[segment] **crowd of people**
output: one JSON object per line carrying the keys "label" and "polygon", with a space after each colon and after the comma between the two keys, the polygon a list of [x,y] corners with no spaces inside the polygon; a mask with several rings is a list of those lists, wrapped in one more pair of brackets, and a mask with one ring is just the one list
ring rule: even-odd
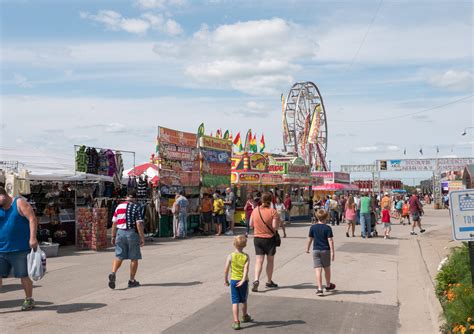
{"label": "crowd of people", "polygon": [[[326,291],[334,290],[336,286],[331,280],[331,264],[335,259],[335,251],[332,226],[337,226],[343,222],[347,223],[346,237],[355,237],[355,227],[360,223],[362,238],[374,237],[375,225],[380,217],[383,224],[385,239],[390,237],[392,219],[399,219],[401,224],[405,224],[405,220],[413,221],[411,234],[416,236],[415,227],[422,233],[426,231],[420,226],[424,208],[417,194],[413,193],[408,199],[386,193],[380,198],[364,193],[360,195],[333,195],[317,201],[314,206],[314,217],[308,233],[306,252],[312,254],[317,286],[316,293],[321,296]],[[286,235],[285,222],[290,220],[291,200],[290,195],[285,195],[283,199],[271,192],[264,192],[249,196],[245,205],[246,219],[246,228],[244,233],[235,237],[233,242],[235,251],[226,258],[224,273],[224,283],[231,288],[233,320],[232,328],[240,330],[241,322],[253,321],[247,310],[248,291],[258,292],[262,273],[265,267],[266,278],[265,287],[269,289],[277,289],[278,285],[273,279],[275,256],[281,243],[279,229]],[[29,310],[35,307],[32,283],[28,276],[27,263],[27,253],[38,246],[36,235],[37,221],[29,204],[21,198],[12,198],[0,187],[0,261],[0,277],[7,277],[13,269],[14,276],[21,279],[26,296],[21,310]],[[116,285],[116,274],[124,260],[130,260],[130,278],[127,286],[132,289],[141,285],[135,278],[138,268],[138,261],[142,259],[141,250],[145,243],[143,228],[143,219],[134,200],[134,194],[130,193],[124,202],[118,206],[113,216],[112,243],[115,247],[115,256],[112,263],[112,270],[108,277],[108,286],[114,290]],[[229,235],[234,234],[235,195],[229,187],[224,196],[216,191],[213,195],[205,194],[201,206],[204,224],[203,229],[210,232],[214,223],[217,236],[224,232]],[[175,216],[173,233],[177,238],[186,237],[186,225],[188,201],[182,192],[177,195],[172,209]],[[254,279],[250,286],[249,282],[250,256],[244,252],[252,230],[255,253]],[[243,318],[239,318],[239,305],[241,305]],[[323,290],[323,271],[326,283]]]}

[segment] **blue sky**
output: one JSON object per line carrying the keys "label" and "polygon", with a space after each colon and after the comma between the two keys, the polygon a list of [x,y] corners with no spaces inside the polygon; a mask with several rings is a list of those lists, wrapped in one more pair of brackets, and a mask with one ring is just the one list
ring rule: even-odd
{"label": "blue sky", "polygon": [[436,146],[440,147],[439,156],[473,156],[473,136],[459,136],[465,126],[473,126],[473,99],[469,98],[439,109],[385,121],[371,121],[380,118],[398,117],[473,95],[473,10],[471,1],[288,1],[221,1],[161,0],[91,1],[1,0],[1,81],[0,154],[5,158],[24,160],[49,159],[65,167],[72,162],[72,144],[83,144],[137,151],[139,161],[146,160],[153,151],[156,124],[194,132],[202,120],[209,131],[220,128],[243,132],[250,127],[259,134],[264,132],[269,150],[280,150],[282,141],[280,93],[286,94],[295,81],[313,81],[318,85],[325,100],[329,127],[328,157],[336,167],[341,164],[369,163],[377,159],[404,157],[403,150],[407,150],[407,157],[420,157],[418,151],[422,146],[426,156],[436,156]]}

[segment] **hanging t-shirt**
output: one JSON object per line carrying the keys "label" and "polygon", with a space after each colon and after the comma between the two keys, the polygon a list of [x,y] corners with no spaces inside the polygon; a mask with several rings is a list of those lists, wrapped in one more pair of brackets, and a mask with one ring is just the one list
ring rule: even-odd
{"label": "hanging t-shirt", "polygon": [[88,163],[86,151],[86,148],[83,144],[76,153],[76,171],[85,173],[87,170],[87,163]]}

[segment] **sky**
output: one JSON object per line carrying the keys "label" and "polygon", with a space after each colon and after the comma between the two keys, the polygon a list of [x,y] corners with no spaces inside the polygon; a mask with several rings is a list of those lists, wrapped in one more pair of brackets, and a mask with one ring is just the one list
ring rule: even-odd
{"label": "sky", "polygon": [[157,125],[194,132],[203,121],[207,132],[229,129],[235,135],[250,128],[259,136],[264,133],[268,152],[278,152],[282,149],[281,94],[286,95],[294,82],[311,81],[318,86],[324,99],[328,122],[328,159],[336,171],[341,164],[367,164],[379,159],[415,158],[424,157],[473,157],[473,128],[461,137],[464,128],[473,126],[473,5],[471,0],[428,1],[396,0],[337,1],[321,0],[296,1],[164,0],[1,0],[1,67],[0,160],[20,160],[31,164],[67,168],[73,164],[74,144],[135,151],[137,162],[147,161],[154,151]]}

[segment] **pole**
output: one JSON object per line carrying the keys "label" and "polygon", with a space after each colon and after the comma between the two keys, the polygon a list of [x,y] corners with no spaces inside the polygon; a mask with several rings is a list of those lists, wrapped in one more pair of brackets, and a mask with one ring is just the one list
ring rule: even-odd
{"label": "pole", "polygon": [[469,241],[468,244],[468,250],[470,259],[471,273],[471,283],[474,288],[474,241]]}

